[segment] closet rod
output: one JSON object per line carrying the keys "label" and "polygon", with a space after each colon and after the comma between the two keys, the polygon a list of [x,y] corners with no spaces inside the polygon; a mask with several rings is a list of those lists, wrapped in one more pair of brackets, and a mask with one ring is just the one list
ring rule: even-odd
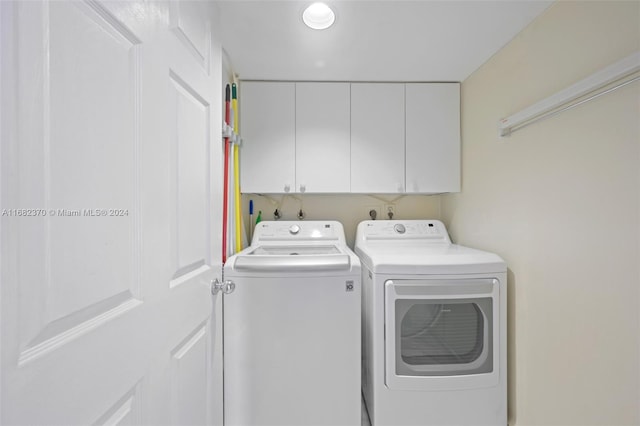
{"label": "closet rod", "polygon": [[531,124],[582,104],[640,79],[640,75],[636,75],[640,70],[640,50],[631,55],[607,67],[557,93],[534,104],[517,113],[499,121],[498,126],[499,136],[504,137]]}

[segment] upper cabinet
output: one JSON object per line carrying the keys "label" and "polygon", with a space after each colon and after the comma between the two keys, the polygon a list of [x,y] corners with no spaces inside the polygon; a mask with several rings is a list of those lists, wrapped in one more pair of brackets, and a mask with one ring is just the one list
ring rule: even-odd
{"label": "upper cabinet", "polygon": [[352,83],[351,88],[351,186],[352,192],[361,193],[404,193],[404,163],[405,155],[404,126],[405,114],[404,93],[405,85],[400,83]]}
{"label": "upper cabinet", "polygon": [[241,162],[241,188],[243,192],[262,193],[282,193],[295,192],[295,84],[287,82],[243,82],[240,88],[240,121],[242,141],[240,158]]}
{"label": "upper cabinet", "polygon": [[460,191],[460,96],[458,83],[423,83],[243,82],[240,87],[240,121],[243,144],[241,150],[241,190],[248,193],[432,193]]}
{"label": "upper cabinet", "polygon": [[295,123],[296,145],[295,157],[296,177],[296,192],[331,193],[341,193],[350,192],[350,87],[349,83],[324,83],[296,83]]}
{"label": "upper cabinet", "polygon": [[405,100],[405,180],[406,184],[405,193],[427,193],[456,192],[460,191],[460,85],[456,83],[406,83]]}

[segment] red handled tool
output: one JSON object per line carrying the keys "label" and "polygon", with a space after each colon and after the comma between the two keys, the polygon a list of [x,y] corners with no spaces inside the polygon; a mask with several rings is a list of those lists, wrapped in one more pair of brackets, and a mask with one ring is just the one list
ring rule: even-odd
{"label": "red handled tool", "polygon": [[[222,255],[223,265],[226,261],[227,255],[227,233],[228,211],[228,197],[229,161],[230,141],[228,137],[224,137],[225,148],[224,163],[224,180],[223,203],[223,222],[222,245]],[[230,123],[230,110],[231,92],[230,85],[227,83],[225,90],[225,122],[228,126]]]}

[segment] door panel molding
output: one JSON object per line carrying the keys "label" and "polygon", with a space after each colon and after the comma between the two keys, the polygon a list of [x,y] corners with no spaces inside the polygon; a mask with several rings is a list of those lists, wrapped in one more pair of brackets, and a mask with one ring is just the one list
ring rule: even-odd
{"label": "door panel molding", "polygon": [[[42,123],[22,141],[23,148],[17,155],[23,177],[19,192],[35,194],[30,200],[21,197],[18,205],[29,205],[35,201],[47,214],[38,221],[21,221],[18,225],[24,238],[19,241],[22,269],[32,271],[18,279],[30,291],[19,293],[21,352],[17,362],[22,365],[47,353],[101,325],[140,303],[139,154],[139,40],[133,32],[97,2],[75,3],[43,3],[41,13],[42,59],[36,59],[40,52],[19,52],[18,60],[21,68],[33,63],[42,65],[42,85],[25,98],[19,98],[20,111],[28,111],[33,100],[42,105]],[[114,195],[103,189],[113,186],[108,171],[119,167],[120,183],[134,182],[133,186]],[[109,64],[113,72],[100,78],[102,62],[94,63],[96,53]],[[127,216],[113,217],[101,215],[112,208],[127,210]],[[104,261],[115,256],[121,260],[116,268]],[[41,171],[33,171],[40,164]]]}
{"label": "door panel molding", "polygon": [[[192,333],[175,348],[171,352],[171,414],[172,424],[205,424],[207,415],[208,379],[198,373],[204,369],[207,373],[211,375],[210,330],[208,323],[202,323]],[[183,390],[188,389],[192,391],[188,394]]]}
{"label": "door panel molding", "polygon": [[[170,8],[170,26],[173,32],[183,45],[188,52],[192,55],[199,65],[203,68],[207,75],[210,74],[211,29],[208,22],[203,23],[187,19],[189,16],[198,15],[200,12],[198,2],[174,2]],[[185,12],[185,8],[191,9]]]}
{"label": "door panel molding", "polygon": [[124,292],[107,300],[100,302],[70,316],[45,325],[42,330],[36,337],[20,354],[17,366],[22,367],[28,363],[49,353],[114,319],[144,303],[140,300],[136,299],[128,292]]}
{"label": "door panel molding", "polygon": [[140,381],[134,387],[127,392],[104,413],[94,424],[99,425],[138,425],[142,424],[142,419],[140,403],[141,398],[140,391]]}
{"label": "door panel molding", "polygon": [[172,153],[169,167],[171,192],[171,231],[173,258],[175,263],[173,279],[169,286],[174,286],[181,276],[193,271],[206,264],[210,256],[207,241],[208,204],[206,201],[208,192],[210,128],[210,104],[203,95],[176,72],[172,68],[169,73],[169,79],[173,88],[171,108],[176,118],[172,124],[170,145]]}

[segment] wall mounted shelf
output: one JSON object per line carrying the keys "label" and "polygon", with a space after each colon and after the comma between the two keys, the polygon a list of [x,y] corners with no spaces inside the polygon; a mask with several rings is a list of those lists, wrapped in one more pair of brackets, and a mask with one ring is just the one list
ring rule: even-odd
{"label": "wall mounted shelf", "polygon": [[535,122],[567,110],[624,86],[640,79],[640,50],[621,60],[562,90],[526,108],[521,111],[499,121],[498,126],[499,137],[504,137]]}

